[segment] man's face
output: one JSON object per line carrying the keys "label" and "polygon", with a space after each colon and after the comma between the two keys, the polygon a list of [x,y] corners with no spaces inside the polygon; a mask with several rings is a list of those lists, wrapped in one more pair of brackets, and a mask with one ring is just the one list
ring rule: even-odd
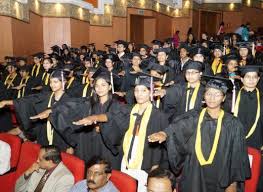
{"label": "man's face", "polygon": [[112,174],[106,173],[105,172],[105,166],[107,165],[101,164],[95,164],[88,169],[87,174],[87,185],[89,189],[93,190],[97,190],[105,186],[109,179],[111,175]]}
{"label": "man's face", "polygon": [[44,149],[41,149],[39,153],[37,163],[38,163],[40,168],[43,169],[48,169],[50,166],[50,161],[45,160],[45,158],[44,158],[46,153]]}
{"label": "man's face", "polygon": [[147,192],[173,192],[172,187],[171,181],[167,178],[157,178],[151,177],[153,178],[149,178],[147,186]]}

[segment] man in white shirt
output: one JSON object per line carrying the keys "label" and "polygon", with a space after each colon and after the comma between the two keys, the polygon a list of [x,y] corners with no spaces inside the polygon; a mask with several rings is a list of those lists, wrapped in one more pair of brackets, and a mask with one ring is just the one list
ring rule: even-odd
{"label": "man in white shirt", "polygon": [[9,144],[1,140],[0,141],[0,175],[2,175],[10,170],[10,166],[11,152],[11,148]]}

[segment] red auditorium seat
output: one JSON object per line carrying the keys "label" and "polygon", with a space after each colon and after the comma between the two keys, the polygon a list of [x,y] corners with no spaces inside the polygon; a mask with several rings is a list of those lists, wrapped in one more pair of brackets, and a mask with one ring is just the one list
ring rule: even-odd
{"label": "red auditorium seat", "polygon": [[119,190],[121,192],[136,192],[137,190],[137,181],[130,176],[126,174],[116,170],[112,170],[112,174],[110,178],[110,179]]}
{"label": "red auditorium seat", "polygon": [[1,140],[9,144],[11,148],[11,160],[10,162],[11,166],[11,170],[7,173],[1,176],[0,177],[0,184],[1,188],[0,191],[3,192],[9,192],[13,191],[11,190],[13,183],[13,182],[15,175],[15,170],[18,164],[19,159],[20,155],[21,143],[21,139],[18,137],[10,134],[4,133],[0,133],[0,140]]}
{"label": "red auditorium seat", "polygon": [[66,166],[72,173],[73,174],[75,179],[75,183],[79,181],[84,179],[85,169],[85,165],[84,161],[80,159],[75,156],[62,152],[62,160],[63,162]]}
{"label": "red auditorium seat", "polygon": [[245,192],[256,192],[258,182],[260,174],[261,155],[261,153],[260,151],[253,148],[248,147],[248,153],[250,156],[250,160],[252,165],[251,170],[251,177],[250,179],[245,181]]}

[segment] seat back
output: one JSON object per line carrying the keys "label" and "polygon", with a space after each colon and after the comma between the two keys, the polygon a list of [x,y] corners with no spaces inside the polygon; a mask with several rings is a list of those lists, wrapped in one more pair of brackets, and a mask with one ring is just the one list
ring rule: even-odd
{"label": "seat back", "polygon": [[11,168],[15,168],[17,166],[19,159],[21,147],[21,139],[18,137],[10,134],[4,133],[0,133],[0,140],[1,140],[9,144],[11,149],[11,157],[10,164]]}
{"label": "seat back", "polygon": [[62,160],[65,166],[70,170],[74,177],[75,181],[75,183],[79,181],[84,179],[85,169],[85,165],[84,161],[75,156],[62,152],[61,154],[62,158]]}
{"label": "seat back", "polygon": [[245,181],[245,192],[256,192],[257,190],[257,186],[259,179],[260,174],[261,158],[261,153],[260,151],[250,147],[248,147],[248,151],[250,163],[251,171],[251,178]]}
{"label": "seat back", "polygon": [[111,182],[118,188],[120,192],[136,192],[137,190],[137,181],[133,178],[130,176],[126,174],[116,170],[112,170],[112,174],[110,178]]}

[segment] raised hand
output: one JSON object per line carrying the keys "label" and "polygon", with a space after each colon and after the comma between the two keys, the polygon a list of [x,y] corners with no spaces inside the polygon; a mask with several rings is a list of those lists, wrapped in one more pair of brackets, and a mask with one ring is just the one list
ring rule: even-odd
{"label": "raised hand", "polygon": [[166,133],[162,131],[155,133],[148,136],[148,141],[151,142],[157,142],[161,143],[165,141],[167,137]]}
{"label": "raised hand", "polygon": [[40,119],[44,119],[48,118],[50,114],[52,111],[51,109],[48,109],[42,112],[37,115],[30,117],[31,120]]}

